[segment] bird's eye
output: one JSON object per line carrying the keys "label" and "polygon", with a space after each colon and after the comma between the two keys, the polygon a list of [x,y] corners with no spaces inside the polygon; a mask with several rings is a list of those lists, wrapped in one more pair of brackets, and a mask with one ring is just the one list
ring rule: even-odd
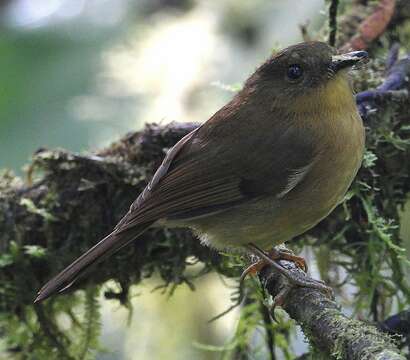
{"label": "bird's eye", "polygon": [[287,77],[291,80],[296,80],[300,78],[303,74],[303,70],[301,66],[297,64],[292,64],[294,65],[290,65],[287,71]]}

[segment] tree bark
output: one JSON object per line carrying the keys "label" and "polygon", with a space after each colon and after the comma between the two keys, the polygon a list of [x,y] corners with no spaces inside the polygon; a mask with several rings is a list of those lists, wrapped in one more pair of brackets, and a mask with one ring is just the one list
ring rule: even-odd
{"label": "tree bark", "polygon": [[[315,289],[303,287],[292,287],[284,298],[283,309],[300,325],[305,335],[316,350],[326,354],[324,358],[331,356],[336,359],[353,360],[405,360],[389,335],[380,331],[377,327],[369,323],[351,319],[342,313],[339,306],[325,294]],[[289,288],[289,283],[285,277],[270,267],[265,267],[259,275],[263,285],[268,293],[274,298],[285,288]],[[307,275],[293,263],[281,260],[280,264],[301,276]]]}

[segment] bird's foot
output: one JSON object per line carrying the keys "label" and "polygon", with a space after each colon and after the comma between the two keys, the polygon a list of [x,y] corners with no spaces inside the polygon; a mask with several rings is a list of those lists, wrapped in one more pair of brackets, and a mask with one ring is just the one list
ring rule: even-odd
{"label": "bird's foot", "polygon": [[[333,290],[322,281],[311,278],[306,275],[307,266],[304,258],[294,255],[290,250],[274,249],[270,252],[266,253],[253,244],[249,244],[248,249],[261,259],[248,267],[242,274],[240,280],[241,285],[248,274],[255,275],[265,266],[270,265],[274,267],[278,271],[285,276],[288,281],[289,285],[284,288],[274,299],[273,308],[284,305],[286,296],[292,288],[296,286],[301,287],[306,287],[316,289],[326,294],[331,300],[334,297]],[[292,270],[279,263],[280,260],[287,260],[295,263],[299,271]]]}
{"label": "bird's foot", "polygon": [[[307,264],[304,258],[296,255],[290,250],[285,248],[278,249],[274,248],[266,253],[261,250],[251,243],[248,248],[256,255],[261,259],[247,267],[244,271],[241,276],[242,282],[246,277],[248,275],[256,275],[266,266],[270,265],[272,261],[286,260],[294,262],[297,266],[299,268],[305,272],[308,270]],[[262,252],[270,259],[262,258],[259,253],[255,253],[254,248],[258,248],[258,251]]]}

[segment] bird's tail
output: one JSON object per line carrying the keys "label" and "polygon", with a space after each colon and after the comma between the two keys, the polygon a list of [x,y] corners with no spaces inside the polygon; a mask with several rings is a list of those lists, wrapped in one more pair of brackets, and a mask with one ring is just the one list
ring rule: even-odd
{"label": "bird's tail", "polygon": [[34,302],[36,303],[44,300],[57,292],[62,292],[71,286],[75,281],[87,268],[111,255],[136,238],[146,230],[152,223],[145,224],[139,224],[127,230],[121,231],[115,230],[110,234],[104,238],[76,260],[48,282],[40,289]]}

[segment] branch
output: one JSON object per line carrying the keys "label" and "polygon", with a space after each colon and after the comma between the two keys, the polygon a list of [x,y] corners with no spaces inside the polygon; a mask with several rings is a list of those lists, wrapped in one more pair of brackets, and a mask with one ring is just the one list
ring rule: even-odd
{"label": "branch", "polygon": [[387,101],[390,101],[394,103],[404,102],[408,102],[409,98],[409,92],[408,88],[410,69],[410,57],[409,55],[399,61],[397,58],[397,46],[393,45],[392,49],[391,49],[386,63],[387,75],[383,83],[374,90],[368,90],[360,92],[356,96],[356,101],[361,116],[366,119],[370,111],[377,109],[377,105],[381,105]]}
{"label": "branch", "polygon": [[339,2],[339,0],[331,0],[331,2],[329,8],[329,35],[328,42],[330,46],[334,47],[336,42],[337,24],[337,14]]}
{"label": "branch", "polygon": [[393,335],[397,334],[402,336],[405,338],[410,338],[410,309],[401,312],[397,314],[391,316],[384,321],[380,325],[379,323],[379,328],[388,333]]}
{"label": "branch", "polygon": [[[338,359],[349,360],[363,360],[367,359],[378,360],[405,360],[389,335],[380,331],[373,325],[360,321],[350,319],[341,312],[338,305],[333,301],[329,300],[325,294],[317,290],[303,287],[297,287],[291,289],[284,299],[283,309],[301,326],[304,333],[314,347],[326,354]],[[282,289],[289,286],[287,279],[270,267],[265,267],[259,275],[263,285],[268,293],[273,297],[279,295]],[[294,263],[287,261],[280,261],[281,265],[297,273],[301,276],[307,276]]]}

